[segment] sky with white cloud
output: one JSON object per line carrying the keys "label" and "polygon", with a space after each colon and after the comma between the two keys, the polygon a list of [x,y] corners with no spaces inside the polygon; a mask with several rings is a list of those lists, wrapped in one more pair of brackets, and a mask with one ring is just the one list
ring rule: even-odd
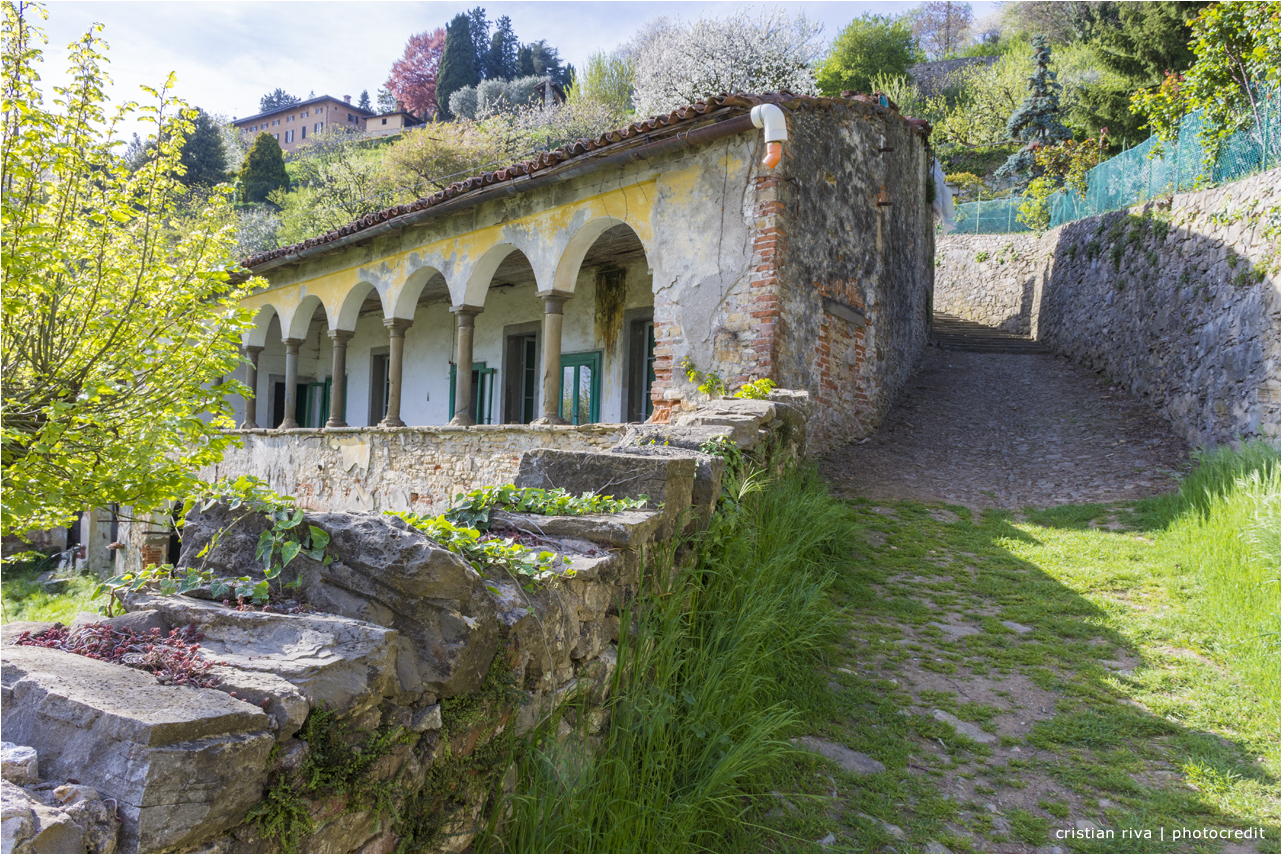
{"label": "sky with white cloud", "polygon": [[[49,40],[45,50],[44,89],[65,80],[66,46],[95,21],[104,25],[102,36],[109,48],[112,99],[140,98],[139,85],[160,86],[171,71],[177,76],[176,93],[189,103],[229,117],[256,114],[260,96],[279,87],[302,98],[310,93],[357,97],[366,89],[373,99],[411,34],[445,25],[457,13],[481,4],[492,21],[507,14],[521,42],[545,39],[568,61],[580,68],[594,51],[613,49],[627,41],[645,20],[661,15],[687,19],[723,16],[743,6],[760,12],[763,5],[727,2],[417,2],[313,2],[87,2],[56,0],[47,4],[49,19],[41,24]],[[899,14],[919,4],[912,2],[787,2],[770,5],[801,11],[824,25],[823,39],[831,40],[851,19],[865,13]],[[995,2],[971,3],[977,20],[993,11]]]}

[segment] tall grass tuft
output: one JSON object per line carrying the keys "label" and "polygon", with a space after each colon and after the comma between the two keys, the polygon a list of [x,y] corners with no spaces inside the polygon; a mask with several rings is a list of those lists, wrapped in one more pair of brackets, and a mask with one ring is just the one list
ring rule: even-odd
{"label": "tall grass tuft", "polygon": [[792,749],[780,734],[797,717],[782,687],[791,671],[813,668],[821,649],[836,637],[836,612],[828,595],[838,567],[848,561],[854,522],[839,502],[830,498],[813,469],[790,473],[765,486],[755,477],[733,483],[707,530],[694,545],[700,557],[693,567],[678,567],[671,552],[648,556],[643,594],[621,626],[634,628],[622,635],[609,723],[591,756],[544,737],[520,762],[519,785],[502,831],[504,849],[531,852],[635,852],[733,848],[743,829],[744,797],[764,770]]}
{"label": "tall grass tuft", "polygon": [[1173,583],[1189,587],[1185,610],[1210,650],[1278,715],[1280,694],[1279,663],[1282,638],[1279,611],[1280,568],[1282,564],[1282,470],[1278,448],[1263,441],[1247,444],[1236,450],[1226,447],[1197,456],[1198,467],[1184,480],[1178,495],[1158,500],[1146,510],[1167,524],[1158,541],[1172,566]]}

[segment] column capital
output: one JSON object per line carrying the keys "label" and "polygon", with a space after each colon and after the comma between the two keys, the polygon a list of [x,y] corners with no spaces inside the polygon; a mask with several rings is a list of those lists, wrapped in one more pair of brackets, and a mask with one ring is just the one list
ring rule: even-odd
{"label": "column capital", "polygon": [[329,330],[328,333],[329,337],[336,343],[345,344],[354,336],[354,331],[340,330]]}
{"label": "column capital", "polygon": [[537,296],[544,301],[545,305],[544,310],[545,314],[563,314],[562,308],[564,303],[573,297],[573,293],[552,289],[550,290],[537,292]]}
{"label": "column capital", "polygon": [[243,350],[252,357],[256,357],[266,348],[263,346],[246,345]]}
{"label": "column capital", "polygon": [[483,312],[483,307],[472,306],[465,304],[455,305],[450,307],[450,312],[458,315],[460,325],[469,326],[473,323],[475,316]]}
{"label": "column capital", "polygon": [[291,353],[296,354],[301,345],[305,343],[305,339],[287,338],[282,340],[286,348],[287,354]]}
{"label": "column capital", "polygon": [[399,337],[404,335],[406,330],[413,324],[412,319],[393,318],[384,320],[383,325],[389,329],[389,335]]}

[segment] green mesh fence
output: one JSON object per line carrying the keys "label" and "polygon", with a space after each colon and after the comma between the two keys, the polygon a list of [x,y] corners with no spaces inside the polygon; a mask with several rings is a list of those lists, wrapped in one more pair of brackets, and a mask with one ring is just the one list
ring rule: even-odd
{"label": "green mesh fence", "polygon": [[[1090,171],[1086,196],[1065,189],[1049,197],[1052,227],[1102,213],[1123,209],[1163,195],[1227,183],[1280,165],[1280,130],[1282,126],[1277,89],[1258,96],[1259,126],[1254,122],[1222,143],[1214,164],[1207,166],[1199,136],[1203,120],[1200,111],[1184,117],[1177,140],[1166,144],[1155,137],[1104,162]],[[1025,232],[1031,230],[1016,220],[1022,197],[965,203],[954,207],[959,234],[994,234]]]}

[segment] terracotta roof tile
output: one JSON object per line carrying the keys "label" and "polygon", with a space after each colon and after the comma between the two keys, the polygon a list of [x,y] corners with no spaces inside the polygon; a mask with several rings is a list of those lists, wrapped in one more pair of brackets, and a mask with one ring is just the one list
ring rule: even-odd
{"label": "terracotta roof tile", "polygon": [[[757,94],[723,94],[607,132],[595,138],[575,140],[558,149],[540,153],[533,159],[512,164],[496,171],[483,173],[452,184],[442,190],[414,201],[369,214],[331,231],[296,244],[255,254],[243,260],[242,266],[252,269],[271,261],[350,236],[397,217],[431,208],[458,197],[498,183],[543,171],[584,155],[644,137],[655,132],[690,123],[710,114],[728,108],[748,109],[759,104],[774,103],[787,108],[829,108],[836,105],[860,105],[872,112],[886,112],[898,116],[898,106],[886,99],[888,107],[881,104],[877,94],[865,95],[843,91],[840,97],[819,97],[794,94],[786,91]],[[919,133],[928,136],[931,128],[925,120],[902,118]]]}

